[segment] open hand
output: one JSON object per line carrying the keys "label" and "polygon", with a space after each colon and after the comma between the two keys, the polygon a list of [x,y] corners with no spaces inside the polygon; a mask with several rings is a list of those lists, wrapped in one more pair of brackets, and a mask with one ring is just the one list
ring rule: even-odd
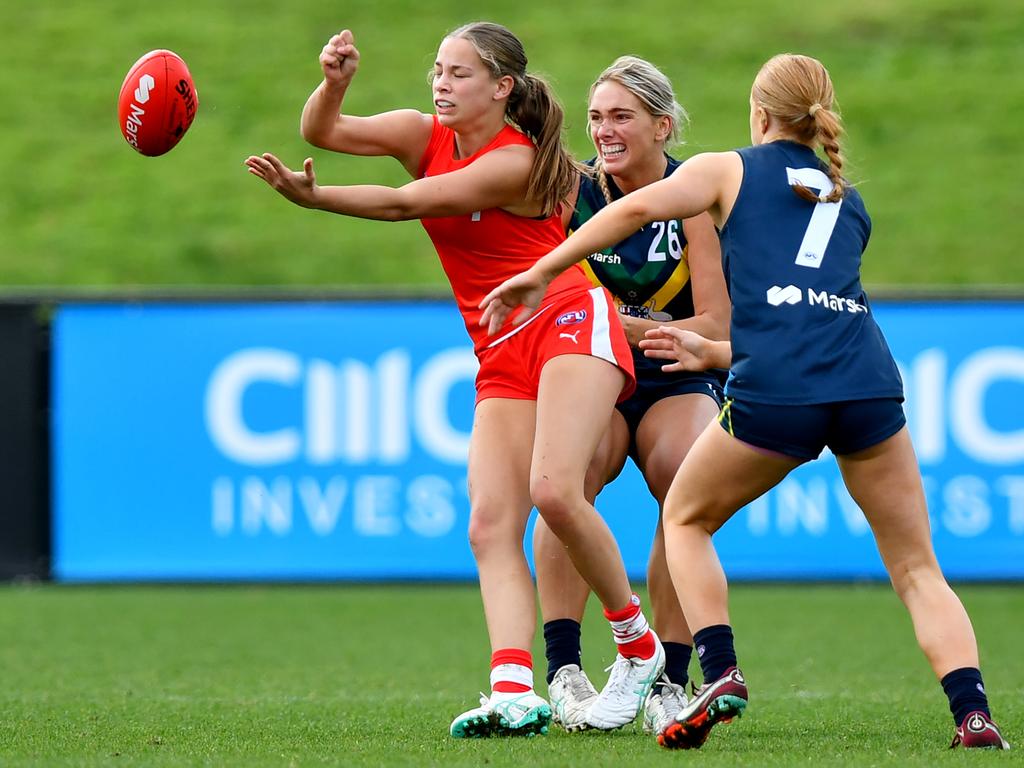
{"label": "open hand", "polygon": [[702,371],[718,367],[728,367],[729,363],[721,359],[724,349],[718,346],[729,342],[714,342],[692,331],[665,325],[646,331],[646,338],[639,342],[640,348],[648,358],[675,361],[661,366],[664,372],[690,371]]}
{"label": "open hand", "polygon": [[312,158],[305,158],[302,172],[293,171],[286,166],[273,154],[265,153],[259,156],[250,156],[244,161],[250,173],[261,178],[283,196],[294,203],[304,207],[315,207],[319,187],[316,184]]}
{"label": "open hand", "polygon": [[513,325],[520,325],[534,313],[544,297],[549,281],[531,269],[510,278],[489,293],[478,306],[484,310],[479,322],[481,326],[486,326],[490,335],[494,335],[504,324],[509,314],[519,306],[524,307],[513,320]]}

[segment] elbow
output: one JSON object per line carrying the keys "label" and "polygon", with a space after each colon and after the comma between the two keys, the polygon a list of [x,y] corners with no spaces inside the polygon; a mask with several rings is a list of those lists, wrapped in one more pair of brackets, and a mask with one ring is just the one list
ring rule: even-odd
{"label": "elbow", "polygon": [[300,119],[300,134],[305,141],[311,145],[323,149],[336,149],[338,144],[337,133],[338,126],[336,122],[326,124],[322,121],[316,120],[314,116],[303,115]]}
{"label": "elbow", "polygon": [[726,341],[730,341],[730,313],[728,311],[724,312],[711,314],[711,322],[715,340]]}
{"label": "elbow", "polygon": [[384,220],[397,222],[420,219],[440,215],[428,209],[422,201],[418,200],[416,195],[407,186],[396,189],[392,199],[387,202],[382,212]]}
{"label": "elbow", "polygon": [[405,221],[420,218],[411,214],[406,210],[400,207],[389,207],[381,211],[380,220],[391,222],[396,222]]}
{"label": "elbow", "polygon": [[323,134],[309,126],[300,125],[300,133],[302,137],[308,144],[321,149],[326,149],[327,140]]}
{"label": "elbow", "polygon": [[730,316],[728,311],[711,310],[696,313],[695,319],[699,319],[699,325],[695,326],[700,334],[713,341],[730,341]]}
{"label": "elbow", "polygon": [[418,219],[422,217],[412,206],[402,199],[398,199],[384,204],[380,209],[376,218],[383,221],[396,222]]}
{"label": "elbow", "polygon": [[629,201],[627,196],[621,200],[632,203],[626,207],[625,212],[626,216],[633,231],[637,231],[651,222],[655,221],[656,217],[646,206],[637,201]]}

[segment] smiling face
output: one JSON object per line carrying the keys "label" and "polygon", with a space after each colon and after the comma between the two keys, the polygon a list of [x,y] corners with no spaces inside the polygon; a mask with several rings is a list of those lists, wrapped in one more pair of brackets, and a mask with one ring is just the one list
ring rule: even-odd
{"label": "smiling face", "polygon": [[432,87],[435,110],[441,124],[451,127],[472,122],[496,108],[504,115],[504,101],[511,86],[511,78],[495,79],[472,43],[464,38],[450,37],[443,40],[438,50],[434,68]]}
{"label": "smiling face", "polygon": [[589,126],[591,137],[606,172],[614,176],[628,176],[631,170],[660,159],[664,152],[665,142],[671,130],[671,120],[667,117],[653,117],[639,98],[618,82],[607,80],[594,88],[589,105]]}

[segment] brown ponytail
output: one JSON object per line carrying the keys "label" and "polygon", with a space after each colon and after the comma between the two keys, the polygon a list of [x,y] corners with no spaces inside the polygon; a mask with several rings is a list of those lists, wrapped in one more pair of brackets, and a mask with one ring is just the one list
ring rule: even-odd
{"label": "brown ponytail", "polygon": [[508,106],[507,117],[537,145],[537,155],[528,181],[527,198],[540,201],[545,215],[550,215],[561,201],[571,193],[579,173],[579,166],[568,153],[563,144],[564,111],[543,79],[526,74],[521,82],[517,77]]}
{"label": "brown ponytail", "polygon": [[527,59],[522,44],[512,32],[501,25],[489,22],[474,22],[454,30],[447,36],[467,39],[473,44],[482,61],[489,67],[494,78],[512,77],[514,84],[507,103],[506,118],[531,139],[536,144],[537,154],[528,181],[527,198],[541,202],[543,216],[553,215],[559,204],[572,192],[581,169],[565,148],[562,135],[564,112],[547,83],[542,79],[527,73]]}
{"label": "brown ponytail", "polygon": [[844,159],[840,144],[843,128],[840,115],[834,102],[834,89],[828,72],[818,59],[795,54],[779,54],[764,64],[755,79],[751,94],[754,102],[783,123],[787,132],[797,140],[815,146],[820,145],[828,159],[828,175],[833,184],[832,191],[819,195],[801,184],[793,185],[794,192],[802,198],[812,202],[836,202],[842,199],[847,183],[842,174]]}

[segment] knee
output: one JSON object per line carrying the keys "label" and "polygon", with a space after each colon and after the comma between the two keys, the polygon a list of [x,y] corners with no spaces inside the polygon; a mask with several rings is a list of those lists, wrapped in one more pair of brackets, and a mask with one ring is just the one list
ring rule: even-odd
{"label": "knee", "polygon": [[698,529],[709,534],[715,533],[719,525],[714,522],[717,518],[714,510],[709,508],[705,505],[699,505],[691,498],[670,498],[666,500],[662,513],[662,524],[666,532],[672,529],[689,528]]}
{"label": "knee", "polygon": [[559,536],[571,522],[576,508],[582,500],[582,488],[577,488],[561,479],[549,474],[541,473],[531,478],[530,490],[532,501],[552,532]]}
{"label": "knee", "polygon": [[509,510],[504,510],[499,504],[483,502],[485,503],[474,503],[471,509],[468,531],[469,544],[476,558],[486,557],[490,553],[503,547],[507,547],[512,541],[521,551],[524,530],[516,531],[511,519],[514,515],[508,514]]}
{"label": "knee", "polygon": [[946,586],[945,579],[934,557],[920,557],[906,558],[889,565],[889,576],[894,589],[899,597],[905,602],[908,596],[928,591],[937,587],[942,588]]}

